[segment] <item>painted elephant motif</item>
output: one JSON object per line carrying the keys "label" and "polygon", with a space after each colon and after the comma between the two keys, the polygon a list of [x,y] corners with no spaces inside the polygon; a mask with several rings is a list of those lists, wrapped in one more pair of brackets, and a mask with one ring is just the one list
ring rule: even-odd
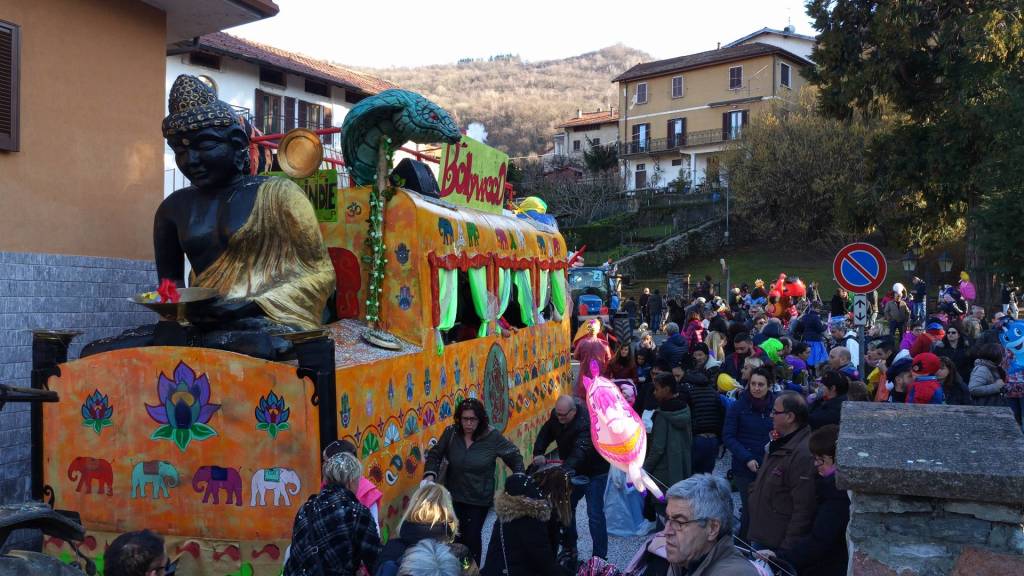
{"label": "painted elephant motif", "polygon": [[555,237],[551,239],[552,244],[553,242],[554,251],[556,255],[560,252],[560,243],[557,237]]}
{"label": "painted elephant motif", "polygon": [[545,241],[543,236],[538,235],[537,238],[536,236],[538,246],[541,251],[545,251]]}
{"label": "painted elephant motif", "polygon": [[97,493],[112,496],[113,474],[111,464],[107,460],[96,458],[79,456],[75,458],[70,464],[67,472],[69,480],[78,482],[75,491],[81,493],[84,486],[86,494],[92,494],[93,480],[97,481]]}
{"label": "painted elephant motif", "polygon": [[496,229],[495,232],[498,243],[500,248],[504,250],[509,250],[509,241],[507,236],[504,230],[500,229]]}
{"label": "painted elephant motif", "polygon": [[444,218],[438,218],[438,230],[442,237],[443,243],[446,245],[451,245],[454,241],[454,230],[451,221]]}
{"label": "painted elephant motif", "polygon": [[511,250],[517,250],[521,244],[517,242],[517,237],[516,232],[518,231],[514,230],[510,230],[508,234],[510,239]]}
{"label": "painted elephant motif", "polygon": [[168,488],[173,488],[179,486],[179,476],[177,471],[169,462],[152,460],[140,462],[133,467],[131,479],[131,498],[145,497],[147,484],[152,485],[152,499],[159,499],[161,491],[164,498],[169,498]]}
{"label": "painted elephant motif", "polygon": [[466,231],[468,243],[469,247],[474,247],[479,245],[479,232],[477,226],[473,223],[466,222]]}
{"label": "painted elephant motif", "polygon": [[[298,475],[294,470],[286,468],[269,468],[256,470],[251,479],[251,488],[250,507],[257,507],[257,497],[261,506],[266,506],[266,490],[273,490],[274,506],[280,506],[280,501],[283,497],[285,506],[291,506],[289,495],[297,495],[301,488],[301,482]],[[294,489],[289,492],[289,485],[294,485]]]}
{"label": "painted elephant motif", "polygon": [[[518,241],[518,248],[526,248],[526,240],[525,235],[522,231],[518,229],[513,230],[515,237]],[[513,241],[513,249],[516,249],[516,245]]]}
{"label": "painted elephant motif", "polygon": [[225,468],[210,465],[200,467],[193,477],[192,484],[193,489],[196,493],[205,491],[203,498],[203,503],[207,503],[212,495],[212,504],[219,504],[219,494],[221,489],[225,489],[227,496],[225,504],[242,505],[242,483],[238,470],[234,468]]}

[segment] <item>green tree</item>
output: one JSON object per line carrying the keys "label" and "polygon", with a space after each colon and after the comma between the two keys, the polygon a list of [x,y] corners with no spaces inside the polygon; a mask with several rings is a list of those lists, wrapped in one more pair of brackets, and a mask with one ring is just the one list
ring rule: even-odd
{"label": "green tree", "polygon": [[[803,69],[809,80],[819,88],[822,111],[834,117],[850,119],[856,113],[879,114],[888,105],[895,112],[893,129],[877,136],[869,148],[870,172],[878,211],[905,210],[907,236],[923,243],[966,225],[968,269],[984,271],[988,268],[978,247],[979,227],[985,226],[977,210],[991,197],[997,197],[1020,182],[1019,145],[1024,127],[1024,107],[1020,95],[1024,87],[1024,17],[1020,0],[902,0],[898,2],[865,0],[809,0],[807,10],[821,36],[811,57],[819,66]],[[979,274],[981,297],[988,297],[989,278]]]}
{"label": "green tree", "polygon": [[616,145],[610,144],[594,146],[593,140],[586,136],[587,148],[583,153],[584,164],[591,173],[601,173],[610,170],[616,169],[618,165],[618,153]]}
{"label": "green tree", "polygon": [[878,222],[871,209],[869,184],[863,178],[867,163],[863,151],[882,126],[882,120],[867,118],[845,120],[825,117],[817,112],[813,94],[805,91],[801,96],[799,105],[790,111],[780,106],[755,116],[744,129],[743,134],[722,156],[722,167],[729,183],[734,213],[755,237],[765,241],[800,242],[820,248],[831,248],[844,243],[853,237],[870,231],[871,223]]}

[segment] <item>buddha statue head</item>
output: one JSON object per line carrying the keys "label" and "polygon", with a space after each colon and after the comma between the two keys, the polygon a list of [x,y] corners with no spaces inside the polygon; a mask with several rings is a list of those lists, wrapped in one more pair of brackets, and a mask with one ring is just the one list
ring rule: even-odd
{"label": "buddha statue head", "polygon": [[249,172],[249,138],[237,114],[230,105],[218,99],[213,89],[193,75],[179,75],[171,89],[168,101],[169,114],[163,121],[163,134],[174,153],[177,166],[193,185],[200,189],[220,189],[229,187],[233,182]]}

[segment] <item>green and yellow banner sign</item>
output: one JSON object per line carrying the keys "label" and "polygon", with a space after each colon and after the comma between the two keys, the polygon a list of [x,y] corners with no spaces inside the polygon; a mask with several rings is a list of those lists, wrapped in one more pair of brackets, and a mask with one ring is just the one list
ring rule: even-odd
{"label": "green and yellow banner sign", "polygon": [[314,208],[318,221],[336,223],[338,219],[337,203],[338,193],[338,174],[336,168],[327,170],[319,170],[309,177],[300,179],[290,178],[285,172],[268,172],[264,175],[273,176],[278,176],[290,179],[303,189]]}
{"label": "green and yellow banner sign", "polygon": [[450,202],[501,215],[504,204],[506,178],[508,166],[508,155],[485,144],[463,135],[459,143],[446,145],[442,156],[440,192],[440,198]]}

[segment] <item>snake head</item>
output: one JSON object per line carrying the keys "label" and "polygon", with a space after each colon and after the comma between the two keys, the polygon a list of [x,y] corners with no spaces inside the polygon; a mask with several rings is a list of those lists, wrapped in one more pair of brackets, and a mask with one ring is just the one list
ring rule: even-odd
{"label": "snake head", "polygon": [[405,132],[411,141],[422,143],[458,143],[461,138],[461,133],[457,125],[450,115],[441,107],[425,98],[420,97],[415,100],[415,105],[401,109],[400,118],[395,122],[396,126],[406,125]]}

